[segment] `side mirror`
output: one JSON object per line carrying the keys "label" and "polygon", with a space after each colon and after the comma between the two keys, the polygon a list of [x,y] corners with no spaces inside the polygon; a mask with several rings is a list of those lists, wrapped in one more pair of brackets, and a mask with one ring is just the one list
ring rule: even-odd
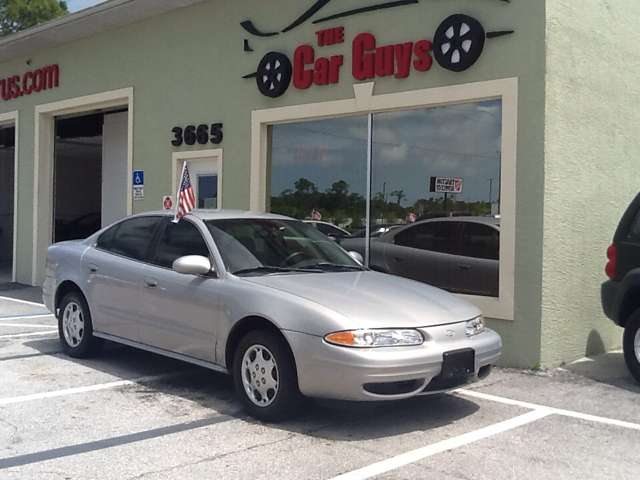
{"label": "side mirror", "polygon": [[348,254],[359,263],[362,265],[364,264],[364,260],[361,254],[355,251],[349,251]]}
{"label": "side mirror", "polygon": [[172,266],[173,270],[181,274],[190,275],[206,275],[213,272],[214,270],[210,261],[207,257],[195,255],[181,257],[175,260]]}

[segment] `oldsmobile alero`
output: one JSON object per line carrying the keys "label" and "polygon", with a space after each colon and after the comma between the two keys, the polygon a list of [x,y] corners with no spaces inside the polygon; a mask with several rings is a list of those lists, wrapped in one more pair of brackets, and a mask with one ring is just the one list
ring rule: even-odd
{"label": "oldsmobile alero", "polygon": [[130,216],[80,241],[63,242],[49,246],[43,295],[46,306],[57,315],[61,345],[69,356],[81,358],[97,354],[105,339],[197,364],[231,375],[244,408],[254,417],[275,422],[295,412],[304,396],[363,401],[393,400],[451,389],[487,376],[501,352],[500,335],[485,327],[483,316],[475,306],[449,293],[421,283],[366,269],[357,253],[349,253],[308,224],[278,215],[233,211],[193,211],[175,224],[169,212],[154,212]]}

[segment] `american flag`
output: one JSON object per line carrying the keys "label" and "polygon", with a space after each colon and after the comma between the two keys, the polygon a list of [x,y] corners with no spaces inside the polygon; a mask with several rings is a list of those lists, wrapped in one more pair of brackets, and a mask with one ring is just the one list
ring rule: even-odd
{"label": "american flag", "polygon": [[183,168],[180,188],[178,194],[176,217],[177,219],[181,219],[186,214],[190,211],[195,208],[195,194],[194,189],[191,183],[187,166],[185,161]]}

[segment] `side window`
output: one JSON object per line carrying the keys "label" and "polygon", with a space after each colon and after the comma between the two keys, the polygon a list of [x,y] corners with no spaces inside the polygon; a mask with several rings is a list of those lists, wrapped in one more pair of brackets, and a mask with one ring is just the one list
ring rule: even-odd
{"label": "side window", "polygon": [[499,260],[499,232],[495,229],[489,226],[476,223],[464,222],[460,247],[460,255],[468,257],[497,260]]}
{"label": "side window", "polygon": [[108,230],[100,236],[97,243],[97,247],[103,250],[135,260],[144,261],[151,240],[163,217],[140,217],[127,220]]}
{"label": "side window", "polygon": [[113,239],[120,225],[121,224],[117,224],[106,231],[100,235],[96,244],[96,247],[108,251],[111,245]]}
{"label": "side window", "polygon": [[198,255],[210,257],[209,250],[204,239],[196,226],[192,223],[186,220],[182,220],[177,223],[170,222],[166,225],[158,243],[152,264],[167,268],[172,268],[173,262],[180,257],[190,255]]}
{"label": "side window", "polygon": [[632,240],[640,241],[640,211],[638,211],[632,223],[628,234],[628,238]]}
{"label": "side window", "polygon": [[339,229],[330,225],[324,224],[317,224],[317,230],[326,235],[329,235],[340,236],[344,235],[342,231]]}
{"label": "side window", "polygon": [[457,227],[457,222],[429,222],[413,226],[397,234],[394,240],[394,244],[413,248],[442,253],[452,253],[455,247],[455,238]]}

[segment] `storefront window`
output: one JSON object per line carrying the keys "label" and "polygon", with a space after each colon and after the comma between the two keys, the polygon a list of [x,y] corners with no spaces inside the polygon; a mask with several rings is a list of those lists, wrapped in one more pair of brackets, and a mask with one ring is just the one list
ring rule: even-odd
{"label": "storefront window", "polygon": [[[353,236],[338,240],[346,249],[357,251],[368,258],[370,267],[434,285],[458,293],[491,297],[499,297],[500,200],[502,126],[502,100],[480,102],[371,114],[372,134],[368,132],[369,115],[272,126],[271,171],[271,211],[302,219],[327,221],[348,230]],[[370,225],[369,238],[357,229],[366,227],[367,221]],[[367,191],[367,174],[371,171],[371,190]],[[372,145],[371,165],[367,159],[367,148]],[[371,213],[367,219],[367,205]]]}

